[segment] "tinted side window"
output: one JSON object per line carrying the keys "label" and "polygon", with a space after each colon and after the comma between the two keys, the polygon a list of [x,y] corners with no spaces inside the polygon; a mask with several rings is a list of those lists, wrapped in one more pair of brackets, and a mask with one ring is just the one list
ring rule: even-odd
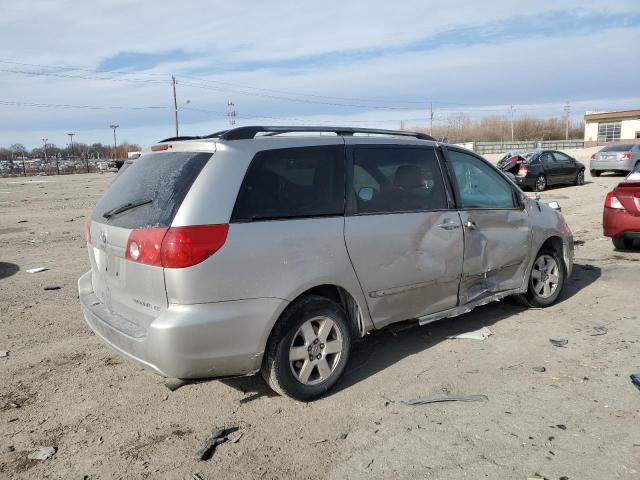
{"label": "tinted side window", "polygon": [[496,170],[479,159],[465,153],[454,151],[449,151],[450,162],[461,199],[463,208],[515,208],[513,191],[510,185]]}
{"label": "tinted side window", "polygon": [[546,167],[552,168],[552,167],[556,166],[557,162],[556,163],[555,159],[550,152],[545,152],[540,157],[543,164]]}
{"label": "tinted side window", "polygon": [[570,162],[570,157],[562,153],[558,152],[553,152],[554,158],[555,156],[556,161],[564,163],[569,162]]}
{"label": "tinted side window", "polygon": [[261,152],[255,156],[246,174],[237,199],[231,221],[245,221],[333,215],[342,215],[344,211],[345,187],[344,164],[344,146],[325,146],[270,150]]}
{"label": "tinted side window", "polygon": [[441,172],[433,149],[381,147],[382,148],[359,148],[354,151],[354,182],[355,209],[356,213],[382,213],[437,210],[447,209],[447,198]]}

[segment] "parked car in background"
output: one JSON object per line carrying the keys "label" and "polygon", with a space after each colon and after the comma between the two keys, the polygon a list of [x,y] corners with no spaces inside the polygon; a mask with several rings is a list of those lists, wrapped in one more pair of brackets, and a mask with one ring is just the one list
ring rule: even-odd
{"label": "parked car in background", "polygon": [[615,249],[627,249],[632,248],[635,240],[640,240],[640,162],[629,175],[610,192],[606,195],[603,216],[603,221],[604,235],[612,238]]}
{"label": "parked car in background", "polygon": [[502,171],[511,173],[515,176],[517,184],[522,188],[529,188],[535,191],[544,191],[549,185],[566,184],[583,185],[584,179],[585,165],[566,154],[562,152],[551,150],[534,150],[523,152],[509,152],[498,162],[497,167]]}
{"label": "parked car in background", "polygon": [[437,142],[420,133],[347,128],[308,127],[241,127],[204,137],[171,138],[151,147],[111,184],[84,225],[91,269],[79,279],[79,297],[86,321],[95,333],[122,355],[163,375],[180,378],[235,376],[260,372],[273,390],[303,401],[318,397],[332,387],[345,369],[353,339],[397,322],[415,318],[423,324],[465,313],[476,307],[514,294],[524,305],[541,308],[555,303],[573,266],[573,236],[562,215],[550,206],[528,198],[509,178],[474,152]]}
{"label": "parked car in background", "polygon": [[640,166],[640,144],[620,144],[607,146],[591,156],[590,167],[590,172],[592,176],[597,177],[603,172],[610,171],[621,173],[627,173],[633,170],[636,166]]}

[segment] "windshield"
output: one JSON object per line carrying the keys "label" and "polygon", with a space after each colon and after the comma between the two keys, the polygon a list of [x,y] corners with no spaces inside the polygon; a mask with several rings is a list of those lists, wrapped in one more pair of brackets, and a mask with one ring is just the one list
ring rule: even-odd
{"label": "windshield", "polygon": [[194,181],[212,154],[211,153],[174,152],[170,153],[159,153],[143,155],[125,168],[124,166],[98,203],[92,214],[92,219],[97,222],[127,228],[166,227],[170,226],[177,211]]}

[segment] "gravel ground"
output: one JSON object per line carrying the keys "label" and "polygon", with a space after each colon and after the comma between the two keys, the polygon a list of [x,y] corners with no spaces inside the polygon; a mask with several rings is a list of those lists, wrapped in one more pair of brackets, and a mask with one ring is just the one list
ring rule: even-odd
{"label": "gravel ground", "polygon": [[[551,479],[640,479],[640,392],[630,383],[629,374],[640,371],[639,313],[630,301],[640,288],[640,251],[617,252],[602,234],[601,215],[604,196],[621,178],[613,175],[589,178],[585,186],[553,188],[542,197],[559,200],[577,241],[575,271],[557,304],[545,310],[526,310],[507,300],[482,307],[468,314],[422,327],[378,331],[356,346],[345,376],[330,395],[308,405],[273,395],[259,377],[194,383],[170,392],[161,378],[125,361],[100,342],[84,324],[76,295],[76,280],[89,266],[82,234],[83,219],[107,185],[112,174],[0,179],[0,478],[192,478],[196,472],[203,478],[417,478],[456,479],[545,477]],[[239,426],[209,461],[201,462],[192,458],[216,427]],[[409,406],[401,401],[433,394],[485,394],[487,402],[456,402]],[[483,341],[447,339],[451,335],[488,326],[495,334]],[[56,453],[45,461],[28,458],[41,447],[55,447]],[[554,347],[548,339],[568,339],[566,348]],[[585,162],[592,151],[571,152]],[[25,272],[31,266],[49,269],[33,275]]]}

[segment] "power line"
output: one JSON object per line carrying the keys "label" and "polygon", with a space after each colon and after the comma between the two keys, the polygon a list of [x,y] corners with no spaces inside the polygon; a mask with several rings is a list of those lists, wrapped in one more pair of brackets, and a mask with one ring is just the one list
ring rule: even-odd
{"label": "power line", "polygon": [[118,109],[121,110],[148,110],[167,109],[167,106],[116,106],[94,105],[85,105],[63,104],[40,103],[19,101],[0,100],[0,105],[10,106],[29,107],[47,108],[68,109],[104,110]]}

